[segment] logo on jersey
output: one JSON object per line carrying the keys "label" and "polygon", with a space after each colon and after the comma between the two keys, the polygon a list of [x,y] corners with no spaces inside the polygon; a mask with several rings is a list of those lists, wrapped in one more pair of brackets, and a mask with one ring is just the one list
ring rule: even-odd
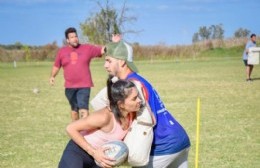
{"label": "logo on jersey", "polygon": [[78,59],[78,55],[76,51],[75,53],[74,51],[70,53],[70,60],[71,64],[76,64]]}

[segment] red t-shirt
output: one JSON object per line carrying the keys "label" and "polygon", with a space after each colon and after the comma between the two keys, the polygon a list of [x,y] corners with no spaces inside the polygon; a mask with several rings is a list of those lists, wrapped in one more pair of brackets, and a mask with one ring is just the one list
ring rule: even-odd
{"label": "red t-shirt", "polygon": [[54,64],[54,66],[59,67],[57,68],[63,67],[64,74],[65,84],[64,83],[65,88],[78,88],[89,87],[93,87],[93,83],[92,79],[89,65],[92,58],[97,57],[101,57],[101,47],[87,44],[82,44],[75,48],[68,46],[63,47],[58,51]]}

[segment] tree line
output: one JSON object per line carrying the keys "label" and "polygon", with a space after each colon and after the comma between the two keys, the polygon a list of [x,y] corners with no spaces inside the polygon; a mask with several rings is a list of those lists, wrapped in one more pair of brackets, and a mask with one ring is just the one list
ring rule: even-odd
{"label": "tree line", "polygon": [[[199,32],[194,33],[192,38],[192,42],[194,43],[207,40],[213,40],[217,39],[222,40],[224,39],[224,29],[222,24],[218,24],[216,25],[212,25],[208,27],[206,26],[201,26],[198,31]],[[251,32],[250,30],[243,28],[238,28],[234,33],[234,38],[239,38],[248,37]]]}
{"label": "tree line", "polygon": [[58,52],[59,47],[56,42],[55,42],[41,46],[35,46],[25,45],[19,42],[14,43],[16,44],[5,45],[1,45],[0,43],[0,62],[4,62],[21,61],[40,61],[53,60],[55,57],[57,50]]}

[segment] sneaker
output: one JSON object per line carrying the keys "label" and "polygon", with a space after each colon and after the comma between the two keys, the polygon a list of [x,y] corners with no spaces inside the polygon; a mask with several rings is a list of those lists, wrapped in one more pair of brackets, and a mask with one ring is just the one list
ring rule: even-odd
{"label": "sneaker", "polygon": [[247,81],[245,82],[250,82],[254,81],[250,78],[245,80]]}

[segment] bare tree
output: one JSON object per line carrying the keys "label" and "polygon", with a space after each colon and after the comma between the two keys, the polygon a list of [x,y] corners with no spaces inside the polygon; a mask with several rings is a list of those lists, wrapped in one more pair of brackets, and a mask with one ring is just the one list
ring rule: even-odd
{"label": "bare tree", "polygon": [[247,37],[250,33],[251,31],[247,29],[239,28],[239,29],[235,31],[234,36],[234,37],[238,38],[243,37]]}
{"label": "bare tree", "polygon": [[100,0],[96,0],[95,2],[100,10],[89,18],[87,18],[85,22],[80,24],[82,33],[83,35],[88,37],[88,41],[94,43],[100,44],[104,44],[110,41],[111,41],[111,35],[114,33],[119,33],[123,34],[132,33],[137,33],[137,31],[126,29],[126,24],[137,20],[137,18],[133,16],[128,16],[127,13],[130,9],[128,8],[126,4],[126,0],[123,3],[121,10],[116,10],[111,3],[110,0],[106,0],[105,2]]}
{"label": "bare tree", "polygon": [[211,39],[218,39],[222,40],[224,37],[224,32],[223,25],[221,24],[217,25],[212,25],[210,28],[212,32],[211,35],[212,33]]}
{"label": "bare tree", "polygon": [[205,26],[203,26],[199,28],[199,32],[198,32],[200,36],[202,39],[203,40],[208,40],[210,37],[211,33],[211,29],[209,27],[209,29]]}
{"label": "bare tree", "polygon": [[199,42],[200,41],[199,34],[200,33],[194,33],[192,40],[193,43]]}
{"label": "bare tree", "polygon": [[217,25],[212,25],[208,27],[204,26],[200,27],[198,32],[194,33],[193,37],[192,38],[192,42],[194,43],[200,41],[204,41],[214,39],[218,39],[223,40],[224,36],[224,32],[223,25],[221,24]]}

